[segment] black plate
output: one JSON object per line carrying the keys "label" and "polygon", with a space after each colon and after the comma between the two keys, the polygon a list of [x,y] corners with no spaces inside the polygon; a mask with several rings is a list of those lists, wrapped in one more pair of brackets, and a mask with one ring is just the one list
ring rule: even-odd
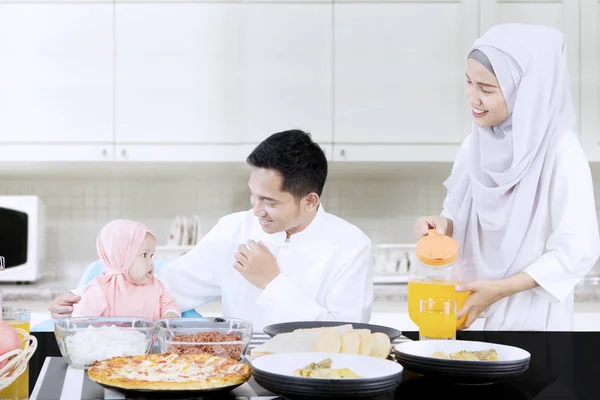
{"label": "black plate", "polygon": [[509,378],[512,378],[520,375],[528,369],[529,363],[518,366],[511,370],[466,370],[457,366],[450,368],[433,364],[421,363],[417,361],[405,359],[398,357],[398,362],[408,370],[440,381],[457,384],[481,384],[492,383]]}
{"label": "black plate", "polygon": [[402,332],[396,329],[390,327],[375,325],[361,323],[328,321],[300,321],[296,322],[292,322],[275,324],[267,326],[262,330],[271,337],[281,333],[288,333],[298,329],[305,329],[337,326],[350,324],[355,329],[369,329],[372,333],[379,332],[384,333],[389,336],[390,340],[393,341],[402,335]]}
{"label": "black plate", "polygon": [[528,367],[530,359],[515,362],[507,362],[503,363],[496,361],[491,361],[487,362],[483,361],[475,361],[471,363],[469,361],[458,363],[447,362],[450,360],[428,358],[408,355],[404,354],[400,354],[396,352],[395,357],[396,360],[402,363],[409,363],[440,370],[447,370],[451,371],[458,370],[462,372],[484,372],[493,373],[497,372],[521,370]]}
{"label": "black plate", "polygon": [[262,387],[271,392],[289,399],[304,399],[308,398],[319,399],[361,399],[377,397],[387,393],[393,392],[400,383],[402,379],[402,373],[387,378],[365,379],[360,379],[355,382],[339,380],[321,379],[312,379],[293,377],[289,377],[273,374],[263,371],[253,369],[254,380]]}
{"label": "black plate", "polygon": [[193,390],[154,390],[132,389],[125,389],[110,385],[99,383],[97,383],[105,388],[119,392],[123,394],[128,398],[161,399],[209,399],[217,397],[222,398],[228,398],[235,399],[233,395],[228,396],[228,392],[242,385],[243,383],[226,387],[213,389]]}

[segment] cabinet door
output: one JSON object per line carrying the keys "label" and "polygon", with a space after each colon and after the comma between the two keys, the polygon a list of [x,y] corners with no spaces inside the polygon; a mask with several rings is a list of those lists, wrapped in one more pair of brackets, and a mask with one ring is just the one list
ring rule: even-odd
{"label": "cabinet door", "polygon": [[567,40],[567,48],[573,100],[577,112],[579,112],[579,93],[580,87],[579,68],[580,62],[579,55],[580,35],[579,30],[580,22],[578,1],[568,0],[523,0],[519,1],[509,0],[481,0],[481,14],[480,35],[493,25],[501,23],[520,23],[539,24],[554,27],[564,32]]}
{"label": "cabinet door", "polygon": [[31,4],[19,3],[0,3],[0,143],[24,144],[45,143],[55,144],[61,143],[93,144],[112,143],[113,136],[113,3],[89,3]]}
{"label": "cabinet door", "polygon": [[387,145],[397,144],[458,145],[470,129],[472,121],[464,94],[465,57],[477,35],[477,0],[443,0],[434,2],[408,1],[361,3],[335,3],[334,9],[334,144],[355,143]]}
{"label": "cabinet door", "polygon": [[274,132],[291,129],[301,129],[310,132],[315,141],[332,143],[332,3],[320,3],[244,2],[241,25],[242,37],[242,117],[244,141],[248,143],[258,143]]}
{"label": "cabinet door", "polygon": [[600,161],[600,27],[600,0],[581,0],[581,89],[581,115],[580,134],[583,145],[589,159],[596,162]]}
{"label": "cabinet door", "polygon": [[228,2],[179,2],[151,3],[123,3],[115,5],[116,43],[116,131],[115,135],[117,144],[180,144],[231,143],[240,142],[242,138],[239,126],[239,4]]}

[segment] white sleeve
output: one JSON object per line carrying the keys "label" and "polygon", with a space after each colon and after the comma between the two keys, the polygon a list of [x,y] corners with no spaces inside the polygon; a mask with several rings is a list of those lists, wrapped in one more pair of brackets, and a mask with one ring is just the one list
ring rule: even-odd
{"label": "white sleeve", "polygon": [[524,270],[541,286],[534,289],[537,294],[547,298],[552,301],[562,301],[594,265],[600,255],[600,241],[591,173],[584,153],[580,146],[575,146],[562,156],[555,168],[552,186],[550,190],[550,208],[552,232],[546,244],[546,250],[544,254]]}
{"label": "white sleeve", "polygon": [[171,294],[182,311],[190,310],[207,301],[211,298],[221,294],[221,273],[228,265],[227,256],[234,257],[228,252],[229,242],[223,232],[224,228],[221,219],[198,243],[193,249],[174,261],[164,266],[157,277],[165,286]]}
{"label": "white sleeve", "polygon": [[333,285],[328,288],[325,304],[320,304],[291,280],[283,274],[278,275],[264,290],[257,301],[257,305],[263,309],[272,320],[281,322],[311,320],[316,321],[328,320],[366,323],[370,321],[373,297],[372,265],[371,242],[367,239],[363,244],[352,247],[353,251],[347,251],[340,263]]}

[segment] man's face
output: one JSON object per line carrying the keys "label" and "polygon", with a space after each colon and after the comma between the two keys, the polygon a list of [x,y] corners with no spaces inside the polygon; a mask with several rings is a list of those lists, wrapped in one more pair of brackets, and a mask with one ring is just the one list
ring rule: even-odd
{"label": "man's face", "polygon": [[304,213],[302,206],[306,199],[296,200],[291,193],[281,191],[283,179],[281,175],[277,172],[272,170],[252,167],[249,182],[249,187],[251,195],[251,201],[254,213],[258,218],[262,228],[265,232],[271,234],[285,231],[287,232],[294,231],[294,228],[301,224]]}

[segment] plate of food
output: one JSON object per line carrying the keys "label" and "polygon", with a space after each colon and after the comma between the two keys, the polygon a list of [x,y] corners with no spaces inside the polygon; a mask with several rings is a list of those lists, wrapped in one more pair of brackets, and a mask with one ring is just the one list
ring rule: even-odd
{"label": "plate of food", "polygon": [[89,379],[102,386],[122,393],[127,396],[150,398],[184,398],[213,395],[230,391],[246,382],[251,377],[251,368],[247,363],[231,359],[213,356],[209,354],[174,354],[163,353],[136,356],[118,357],[95,362],[88,370]]}
{"label": "plate of food", "polygon": [[403,367],[399,364],[386,359],[364,355],[314,352],[306,353],[284,353],[267,355],[256,359],[252,361],[252,373],[257,383],[269,391],[287,398],[301,397],[334,398],[358,398],[375,397],[395,390],[402,379]]}
{"label": "plate of food", "polygon": [[327,353],[341,353],[370,356],[378,358],[387,358],[391,351],[391,338],[385,333],[357,326],[361,324],[345,324],[326,327],[304,328],[299,328],[290,332],[285,332],[277,334],[264,343],[251,349],[250,356],[255,358],[271,354],[320,352]]}
{"label": "plate of food", "polygon": [[407,369],[425,375],[435,375],[450,378],[463,378],[468,381],[479,382],[485,382],[517,376],[521,374],[528,369],[531,356],[526,350],[516,347],[500,344],[484,342],[453,340],[424,340],[397,344],[394,348],[396,359]]}
{"label": "plate of food", "polygon": [[379,332],[384,333],[393,341],[402,335],[402,332],[396,329],[389,327],[362,323],[346,322],[324,321],[300,321],[296,322],[289,322],[270,325],[263,328],[263,331],[271,337],[283,333],[287,333],[304,329],[321,329],[331,327],[350,327],[350,329],[363,330],[367,330],[373,333]]}

